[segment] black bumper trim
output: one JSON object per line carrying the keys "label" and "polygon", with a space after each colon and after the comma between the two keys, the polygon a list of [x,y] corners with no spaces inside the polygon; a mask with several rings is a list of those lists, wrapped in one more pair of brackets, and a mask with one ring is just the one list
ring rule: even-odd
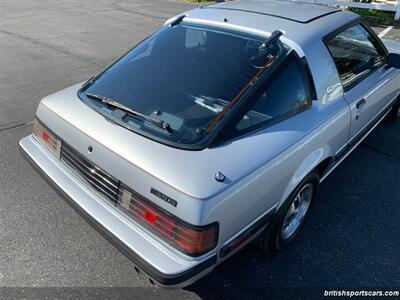
{"label": "black bumper trim", "polygon": [[242,243],[246,243],[253,238],[255,234],[259,232],[264,227],[268,226],[272,218],[275,214],[275,210],[272,210],[251,226],[251,227],[244,231],[238,236],[223,247],[220,251],[220,257],[225,257],[236,250],[235,248],[231,248],[233,244],[248,234],[248,238]]}
{"label": "black bumper trim", "polygon": [[24,149],[19,146],[19,150],[27,161],[60,196],[83,218],[108,241],[130,260],[143,272],[149,277],[161,285],[170,286],[177,285],[185,282],[194,277],[203,271],[215,265],[217,261],[217,255],[215,254],[203,262],[192,268],[181,273],[172,275],[163,273],[145,261],[135,252],[128,247],[113,234],[89,215],[77,204],[57,185],[51,180],[48,176],[34,161]]}

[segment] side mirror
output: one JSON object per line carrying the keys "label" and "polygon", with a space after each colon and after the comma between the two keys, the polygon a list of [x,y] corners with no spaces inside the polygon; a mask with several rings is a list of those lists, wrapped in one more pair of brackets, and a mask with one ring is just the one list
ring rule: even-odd
{"label": "side mirror", "polygon": [[390,53],[387,58],[387,63],[389,67],[393,67],[399,69],[400,69],[400,54],[394,53]]}

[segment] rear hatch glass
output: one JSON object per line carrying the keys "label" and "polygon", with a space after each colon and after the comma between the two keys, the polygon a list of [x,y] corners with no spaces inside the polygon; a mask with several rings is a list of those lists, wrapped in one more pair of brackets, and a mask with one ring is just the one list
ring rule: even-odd
{"label": "rear hatch glass", "polygon": [[111,99],[144,115],[167,122],[172,129],[171,134],[149,122],[131,115],[123,116],[123,123],[133,130],[164,143],[184,148],[191,145],[197,145],[207,138],[204,129],[246,85],[270,57],[271,49],[262,49],[263,37],[205,26],[181,23],[175,26],[166,26],[141,43],[85,86],[80,92],[80,98],[95,106],[103,113],[112,116],[114,108],[86,96],[89,94],[100,95]]}

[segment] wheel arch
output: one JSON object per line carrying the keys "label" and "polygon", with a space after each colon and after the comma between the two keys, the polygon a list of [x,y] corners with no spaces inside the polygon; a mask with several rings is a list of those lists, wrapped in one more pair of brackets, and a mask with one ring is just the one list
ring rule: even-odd
{"label": "wheel arch", "polygon": [[330,152],[330,148],[327,146],[315,150],[311,153],[302,161],[294,172],[282,196],[278,205],[278,210],[285,201],[301,182],[306,176],[315,170],[319,173],[321,178],[327,172],[334,161],[334,159]]}

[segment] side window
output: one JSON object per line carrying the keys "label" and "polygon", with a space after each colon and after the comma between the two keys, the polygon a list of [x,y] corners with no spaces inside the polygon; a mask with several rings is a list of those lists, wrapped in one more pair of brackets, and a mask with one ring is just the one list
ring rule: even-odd
{"label": "side window", "polygon": [[368,75],[371,71],[380,66],[385,62],[386,58],[385,52],[382,48],[379,43],[366,29],[363,25],[358,24],[336,35],[329,37],[325,40],[327,46],[332,56],[335,63],[343,85],[346,88],[350,88]]}
{"label": "side window", "polygon": [[235,130],[239,132],[252,130],[265,125],[276,122],[289,117],[308,108],[311,104],[309,89],[309,85],[307,81],[307,76],[301,63],[295,54],[293,53],[288,56],[286,60],[281,66],[267,81],[253,97],[250,101],[252,103],[248,110],[237,124]]}

